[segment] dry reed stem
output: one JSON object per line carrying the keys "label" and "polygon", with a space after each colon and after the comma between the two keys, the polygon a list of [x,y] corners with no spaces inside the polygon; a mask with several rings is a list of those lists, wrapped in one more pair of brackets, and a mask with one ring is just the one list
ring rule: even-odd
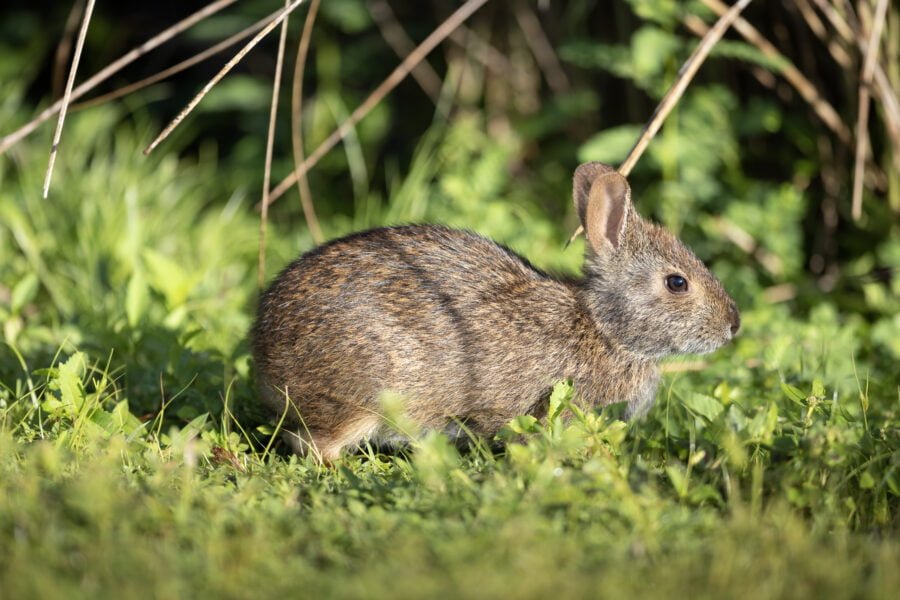
{"label": "dry reed stem", "polygon": [[852,42],[854,36],[852,29],[847,22],[836,10],[833,4],[825,0],[812,0],[833,26],[841,38],[848,42]]}
{"label": "dry reed stem", "polygon": [[849,69],[852,64],[852,59],[844,47],[837,42],[834,38],[828,35],[826,27],[808,0],[797,0],[796,5],[807,24],[813,32],[822,42],[827,48],[829,52],[837,63],[845,69]]}
{"label": "dry reed stem", "polygon": [[[81,84],[72,91],[71,99],[76,100],[138,58],[151,51],[193,25],[232,4],[238,0],[217,0],[161,32],[114,61]],[[44,122],[58,113],[63,104],[60,99],[44,110],[36,117],[13,132],[0,139],[0,156],[11,147],[29,135]]]}
{"label": "dry reed stem", "polygon": [[[699,16],[688,14],[683,17],[682,23],[686,28],[697,36],[702,38],[709,30],[709,26]],[[770,89],[776,88],[778,82],[772,73],[756,65],[750,65],[751,74],[758,80],[761,85]]]}
{"label": "dry reed stem", "polygon": [[788,301],[794,299],[797,295],[797,288],[795,284],[791,283],[782,283],[767,288],[762,291],[762,297],[764,301],[771,304],[775,304]]}
{"label": "dry reed stem", "polygon": [[[288,24],[289,20],[286,14],[282,21],[275,70],[266,146],[263,187],[263,198],[267,199],[271,180],[271,168],[273,156],[277,113],[278,106]],[[265,271],[266,239],[268,215],[264,208],[261,215],[258,263],[258,286],[261,290],[265,282]],[[288,7],[291,0],[285,0],[285,11]],[[265,207],[268,202],[264,202]]]}
{"label": "dry reed stem", "polygon": [[[892,138],[895,151],[895,159],[900,160],[900,101],[892,90],[892,85],[886,73],[880,65],[876,65],[874,76],[875,88],[884,109],[888,128]],[[896,168],[900,171],[900,162]]]}
{"label": "dry reed stem", "polygon": [[[370,0],[368,3],[370,12],[384,39],[400,59],[406,58],[414,49],[415,45],[398,22],[387,0]],[[442,85],[441,79],[428,62],[423,60],[412,70],[411,75],[434,104],[438,102],[440,96]]]}
{"label": "dry reed stem", "polygon": [[[295,169],[304,161],[304,146],[302,126],[303,82],[305,67],[313,29],[319,6],[321,0],[313,0],[309,8],[298,48],[295,64],[292,89],[291,132],[291,137]],[[324,237],[315,212],[314,203],[306,174],[304,173],[297,178],[298,191],[305,219],[314,243],[318,245],[324,242]]]}
{"label": "dry reed stem", "polygon": [[728,11],[723,14],[703,39],[679,71],[676,81],[661,101],[637,142],[631,150],[623,163],[618,170],[623,176],[627,176],[645,150],[650,141],[655,135],[670,112],[674,107],[713,48],[751,0],[739,0]]}
{"label": "dry reed stem", "polygon": [[870,100],[870,91],[880,43],[881,33],[886,19],[887,5],[887,0],[879,0],[876,11],[864,61],[859,86],[859,107],[856,134],[857,138],[854,172],[854,179],[851,214],[853,219],[857,221],[861,218],[864,170],[868,143],[868,123]]}
{"label": "dry reed stem", "polygon": [[276,11],[266,17],[220,42],[183,61],[138,81],[101,95],[79,103],[73,104],[71,110],[81,110],[108,102],[138,91],[183,71],[227,49],[258,31],[280,12]]}
{"label": "dry reed stem", "polygon": [[374,107],[408,75],[413,67],[420,62],[460,24],[486,3],[487,0],[469,0],[455,11],[422,42],[395,69],[369,96],[366,100],[355,109],[347,119],[336,129],[288,176],[280,182],[270,195],[270,203],[276,201],[295,183],[300,175],[304,174],[351,131],[359,121],[365,117]]}
{"label": "dry reed stem", "polygon": [[[873,23],[873,17],[870,4],[873,0],[856,0],[856,14],[858,21],[856,28],[858,34],[864,34],[872,31]],[[852,13],[852,0],[845,0],[848,10],[848,19]]]}
{"label": "dry reed stem", "polygon": [[730,220],[720,216],[714,219],[713,223],[717,231],[743,251],[754,258],[771,274],[777,277],[783,273],[783,263],[778,255],[767,250],[758,244],[757,240],[749,233]]}
{"label": "dry reed stem", "polygon": [[[885,118],[895,151],[894,156],[895,165],[900,170],[900,103],[888,76],[880,64],[876,63],[874,74],[875,90],[880,100],[885,113]],[[857,34],[855,28],[859,26],[854,18],[852,24],[838,13],[834,6],[825,0],[813,0],[820,10],[826,17],[844,41],[857,47],[865,54],[868,50],[868,43],[865,36]]]}
{"label": "dry reed stem", "polygon": [[[486,62],[473,58],[475,53],[473,39],[466,37],[475,33],[470,29],[460,26],[447,38],[451,40],[463,29],[468,33],[454,41],[459,47],[460,53],[449,47],[444,49],[447,68],[445,86],[435,116],[440,118],[444,123],[448,120],[453,109],[462,99],[463,86],[467,81],[467,75],[470,79],[475,76],[476,80],[483,80],[486,72],[490,70]],[[473,67],[472,62],[481,63],[481,77]],[[477,83],[474,85],[481,87],[484,83]],[[509,73],[505,76],[508,80]]]}
{"label": "dry reed stem", "polygon": [[554,50],[542,27],[538,18],[524,0],[519,0],[515,6],[514,13],[518,24],[524,35],[525,40],[544,75],[551,89],[558,94],[567,92],[570,87],[570,83]]}
{"label": "dry reed stem", "polygon": [[191,113],[210,90],[226,75],[265,37],[276,27],[305,0],[295,0],[279,12],[277,17],[272,20],[230,59],[222,68],[201,90],[144,150],[144,154],[148,155],[177,128],[184,119]]}
{"label": "dry reed stem", "polygon": [[[674,107],[715,45],[751,0],[739,0],[723,15],[718,20],[702,39],[695,50],[680,68],[675,82],[660,102],[644,129],[641,135],[618,170],[621,175],[627,177],[636,163],[660,128],[663,122]],[[568,242],[569,244],[584,231],[583,226],[579,226]]]}
{"label": "dry reed stem", "polygon": [[76,74],[88,28],[96,0],[88,0],[85,9],[80,30],[78,36],[66,86],[58,119],[52,142],[48,165],[43,186],[43,199],[47,198],[59,145],[67,109],[70,102]]}
{"label": "dry reed stem", "polygon": [[74,36],[78,26],[79,21],[79,17],[83,12],[85,0],[76,0],[72,6],[66,20],[61,38],[56,50],[51,80],[52,84],[51,91],[51,99],[58,99],[62,94],[64,84],[65,68],[71,55]]}
{"label": "dry reed stem", "polygon": [[[832,130],[842,142],[849,146],[852,144],[852,134],[833,107],[827,102],[812,83],[754,27],[742,17],[735,20],[734,27],[746,41],[757,47],[762,53],[768,57],[781,62],[785,65],[781,73],[784,77],[798,92],[811,107],[828,128]],[[726,5],[719,0],[702,0],[704,4],[719,15],[724,14],[727,9]]]}
{"label": "dry reed stem", "polygon": [[463,25],[461,25],[449,35],[449,39],[471,54],[477,60],[496,75],[509,78],[513,68],[507,57],[488,42],[482,39],[477,33]]}

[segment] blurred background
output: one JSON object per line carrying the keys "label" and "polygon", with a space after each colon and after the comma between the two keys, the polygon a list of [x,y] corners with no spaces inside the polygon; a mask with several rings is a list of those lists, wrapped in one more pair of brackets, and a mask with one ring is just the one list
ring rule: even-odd
{"label": "blurred background", "polygon": [[[753,324],[794,318],[853,324],[861,334],[851,350],[870,357],[890,373],[900,354],[900,219],[900,151],[896,99],[900,83],[900,8],[889,2],[872,87],[861,213],[851,214],[863,50],[875,18],[875,3],[804,0],[790,3],[752,2],[743,15],[756,37],[730,30],[718,44],[630,176],[638,210],[679,234],[725,282]],[[278,37],[277,28],[218,85],[180,127],[147,158],[140,152],[241,45],[237,45],[149,87],[93,107],[73,107],[66,123],[50,201],[38,200],[55,117],[0,156],[0,249],[5,338],[35,352],[66,339],[123,352],[133,360],[218,369],[200,356],[219,351],[241,372],[247,354],[241,345],[253,309],[258,212]],[[431,221],[471,228],[509,245],[543,267],[574,274],[581,263],[581,242],[563,247],[577,224],[571,205],[571,173],[584,160],[620,164],[698,41],[716,19],[715,1],[605,0],[488,2],[451,35],[309,172],[309,183],[316,219],[325,239],[384,223]],[[384,80],[411,49],[437,28],[461,3],[449,0],[324,0],[313,27],[302,87],[300,129],[308,155]],[[0,12],[0,136],[12,133],[62,94],[82,3],[6,0]],[[77,83],[208,2],[160,0],[152,3],[98,3],[88,32]],[[232,3],[117,73],[81,98],[87,101],[143,79],[199,53],[284,6],[278,0],[243,0]],[[271,207],[266,278],[321,239],[307,223],[295,185]],[[293,167],[291,97],[297,49],[308,7],[302,5],[290,18],[272,167],[273,188]],[[173,341],[195,350],[187,357],[166,358]],[[48,324],[44,334],[29,326],[29,320]],[[141,384],[158,389],[157,373]]]}

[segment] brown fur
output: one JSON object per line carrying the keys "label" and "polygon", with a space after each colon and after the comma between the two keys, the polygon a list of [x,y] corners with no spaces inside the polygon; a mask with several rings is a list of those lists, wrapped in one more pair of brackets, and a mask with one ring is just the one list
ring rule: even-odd
{"label": "brown fur", "polygon": [[[423,428],[455,432],[460,421],[475,434],[491,436],[516,415],[542,413],[549,389],[559,380],[571,377],[583,406],[627,401],[630,414],[643,414],[652,404],[658,381],[657,359],[677,352],[708,352],[729,341],[739,326],[738,309],[702,263],[668,232],[641,219],[633,209],[625,180],[604,164],[582,164],[575,176],[575,201],[589,240],[583,280],[552,278],[509,250],[470,232],[429,225],[382,228],[351,235],[314,249],[287,267],[262,296],[252,336],[252,347],[263,399],[275,412],[286,410],[297,452],[313,451],[327,461],[337,457],[342,449],[366,439],[389,440],[396,436],[378,420],[380,393],[391,390],[405,398],[407,415]],[[665,276],[677,272],[689,280],[690,292],[676,295],[666,289]]]}

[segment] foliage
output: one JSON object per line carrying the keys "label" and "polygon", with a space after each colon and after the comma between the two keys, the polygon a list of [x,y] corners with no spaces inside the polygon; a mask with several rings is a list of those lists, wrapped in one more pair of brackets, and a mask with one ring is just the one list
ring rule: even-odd
{"label": "foliage", "polygon": [[[363,597],[380,588],[410,598],[435,594],[544,596],[554,590],[578,596],[638,594],[649,580],[660,595],[702,588],[712,597],[740,588],[750,595],[887,595],[896,588],[898,465],[896,320],[843,316],[825,301],[804,320],[759,299],[744,310],[746,333],[700,372],[668,376],[657,406],[644,422],[625,424],[617,407],[540,425],[524,417],[510,424],[508,445],[498,455],[480,446],[462,454],[438,435],[418,439],[408,454],[350,456],[334,471],[272,453],[266,425],[244,411],[253,398],[243,340],[253,279],[255,220],[244,195],[221,207],[209,204],[197,188],[214,179],[212,162],[149,164],[125,151],[134,141],[126,127],[112,137],[79,135],[81,127],[97,132],[103,125],[89,115],[73,120],[72,141],[60,167],[69,191],[50,212],[36,199],[42,156],[37,150],[24,171],[6,172],[15,195],[4,199],[3,274],[12,301],[4,311],[3,389],[0,393],[2,580],[11,597],[180,595],[243,596],[246,591]],[[561,232],[546,222],[515,227],[537,216],[510,199],[512,180],[481,164],[493,154],[502,165],[512,147],[481,135],[472,121],[462,120],[421,147],[411,173],[397,187],[378,219],[440,219],[461,224],[471,214],[482,231],[521,247],[547,266],[577,263],[578,249],[562,250]],[[286,257],[291,246],[310,243],[304,234],[279,233],[272,254]],[[570,389],[560,385],[552,400],[552,415],[563,413]],[[743,271],[723,269],[727,285],[739,286]],[[750,298],[759,288],[753,278],[743,282]],[[462,176],[483,167],[485,178]]]}
{"label": "foliage", "polygon": [[[38,199],[50,135],[42,129],[0,161],[0,580],[2,597],[384,596],[618,597],[692,595],[708,597],[892,597],[898,587],[900,467],[900,296],[898,223],[880,197],[868,197],[861,225],[844,223],[829,255],[816,237],[823,200],[815,177],[834,164],[813,150],[821,133],[802,108],[757,91],[748,98],[724,73],[737,59],[777,71],[748,45],[730,39],[710,61],[710,78],[692,85],[632,176],[638,208],[679,233],[712,268],[742,306],[743,332],[732,345],[707,358],[670,362],[655,408],[640,422],[624,422],[620,405],[584,414],[570,406],[571,386],[563,381],[553,390],[548,423],[522,417],[508,424],[495,448],[485,439],[460,450],[442,436],[424,433],[398,453],[366,448],[329,468],[286,454],[267,415],[258,413],[246,340],[256,294],[257,213],[266,79],[244,74],[229,82],[164,153],[145,158],[137,152],[161,119],[147,106],[130,113],[128,105],[75,112],[68,118],[50,201]],[[327,237],[386,223],[437,221],[476,230],[512,247],[543,268],[575,274],[583,244],[563,245],[574,225],[569,186],[575,160],[619,161],[694,42],[677,25],[694,3],[634,0],[616,4],[610,17],[622,30],[597,42],[577,26],[558,50],[573,80],[572,91],[549,98],[525,84],[471,72],[451,113],[398,100],[384,103],[310,177]],[[384,71],[385,53],[362,1],[325,2],[311,67],[316,84],[303,117],[310,148],[323,139]],[[267,277],[313,244],[294,196],[272,207]],[[40,38],[22,51],[0,51],[0,123],[25,122],[30,91],[20,72]],[[547,27],[586,22],[583,2],[559,9]],[[649,111],[618,114],[613,104],[628,96]],[[194,39],[218,39],[224,19],[193,32]],[[211,142],[205,125],[226,122],[235,129]],[[525,74],[538,68],[513,47],[508,55]],[[289,143],[285,135],[276,172],[287,172]],[[618,81],[617,94],[592,83]],[[242,15],[268,12],[253,1]]]}

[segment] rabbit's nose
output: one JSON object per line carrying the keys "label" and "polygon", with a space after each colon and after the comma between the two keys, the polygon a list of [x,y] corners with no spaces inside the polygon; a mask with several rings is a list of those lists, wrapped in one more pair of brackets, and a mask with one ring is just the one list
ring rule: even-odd
{"label": "rabbit's nose", "polygon": [[730,329],[732,337],[736,335],[740,329],[741,321],[739,313],[736,306],[732,304],[731,309],[731,324]]}

